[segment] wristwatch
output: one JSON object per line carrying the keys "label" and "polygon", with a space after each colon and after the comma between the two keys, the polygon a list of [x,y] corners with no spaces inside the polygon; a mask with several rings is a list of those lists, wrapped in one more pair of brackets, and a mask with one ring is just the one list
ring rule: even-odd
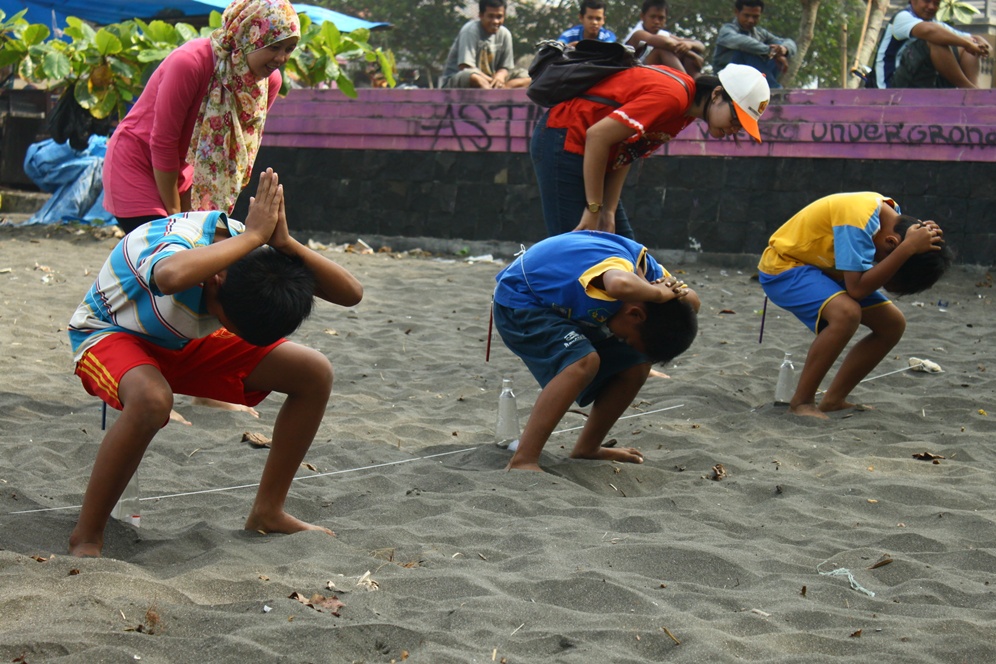
{"label": "wristwatch", "polygon": [[603,208],[602,203],[589,202],[587,205],[587,210],[593,213],[599,213]]}

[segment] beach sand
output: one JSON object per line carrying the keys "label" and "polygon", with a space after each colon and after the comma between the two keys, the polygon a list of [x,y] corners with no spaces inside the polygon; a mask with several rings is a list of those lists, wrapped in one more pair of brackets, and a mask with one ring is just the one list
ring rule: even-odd
{"label": "beach sand", "polygon": [[[757,343],[763,294],[750,269],[670,263],[701,295],[700,335],[689,352],[664,368],[670,379],[651,379],[611,436],[646,453],[643,466],[567,459],[583,415],[569,412],[543,452],[544,474],[503,472],[509,453],[492,445],[501,378],[514,378],[523,423],[539,389],[499,339],[485,363],[489,299],[498,263],[391,253],[329,253],[359,277],[367,290],[363,302],[350,311],[322,303],[294,338],[327,354],[336,369],[333,402],[288,498],[289,512],[336,530],[334,539],[320,533],[264,536],[241,529],[267,452],[241,441],[244,431],[268,436],[281,399],[273,395],[259,407],[261,418],[176,403],[192,425],[170,424],[156,437],[140,467],[142,527],[109,523],[103,560],[78,560],[65,553],[101,434],[101,403],[86,394],[73,374],[65,326],[114,242],[67,229],[0,229],[0,432],[0,660],[23,662],[801,662],[986,662],[996,653],[996,318],[990,277],[980,268],[955,267],[932,291],[898,301],[909,321],[905,338],[853,396],[877,410],[838,414],[827,423],[793,417],[771,401],[784,350],[801,363],[812,337],[792,316],[769,306],[763,345]],[[930,358],[944,373],[908,371],[909,357]],[[924,452],[943,456],[935,462],[913,458]],[[711,479],[719,463],[727,477]]]}

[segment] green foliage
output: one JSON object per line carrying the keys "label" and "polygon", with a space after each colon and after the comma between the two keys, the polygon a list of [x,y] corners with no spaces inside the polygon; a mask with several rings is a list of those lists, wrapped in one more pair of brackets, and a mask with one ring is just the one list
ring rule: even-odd
{"label": "green foliage", "polygon": [[973,21],[974,16],[981,13],[977,8],[970,3],[958,0],[941,0],[939,6],[936,16],[937,20],[946,23],[965,24],[969,24]]}
{"label": "green foliage", "polygon": [[443,69],[448,51],[459,30],[468,19],[460,13],[466,4],[461,0],[314,0],[315,4],[356,16],[364,16],[372,20],[390,22],[394,29],[376,31],[370,37],[371,43],[391,51],[408,67],[417,69],[437,80]]}
{"label": "green foliage", "polygon": [[[350,14],[393,23],[394,29],[371,36],[376,43],[389,45],[400,61],[424,70],[436,79],[441,72],[449,49],[459,29],[467,19],[461,12],[467,3],[456,0],[314,0],[318,4]],[[853,61],[864,16],[865,3],[861,0],[823,0],[814,33],[814,38],[796,79],[798,85],[835,87],[839,85],[842,40],[841,29],[845,21],[849,29],[847,39],[848,61]],[[513,35],[515,52],[518,57],[531,54],[537,41],[556,37],[567,28],[578,23],[578,6],[576,0],[511,0],[506,25]],[[734,18],[734,0],[669,0],[669,29],[677,35],[702,40],[710,54],[720,26]],[[786,0],[767,0],[760,25],[775,33],[798,41],[803,4]],[[621,38],[639,21],[640,0],[607,0],[607,26]],[[471,5],[472,14],[476,14],[476,5]]]}
{"label": "green foliage", "polygon": [[[77,101],[96,118],[103,119],[115,114],[123,118],[128,104],[138,97],[152,72],[175,48],[196,37],[209,35],[213,28],[221,25],[221,16],[217,11],[211,14],[208,27],[200,31],[185,23],[170,24],[160,20],[146,22],[136,19],[113,24],[96,29],[76,17],[68,17],[64,33],[66,40],[50,39],[50,30],[42,24],[30,24],[22,18],[26,10],[7,18],[0,10],[0,66],[14,66],[19,77],[30,83],[56,90],[72,86]],[[338,59],[358,59],[375,63],[382,68],[389,83],[393,86],[394,55],[370,46],[368,30],[342,34],[330,21],[317,25],[301,13],[302,40],[288,64],[288,72],[308,86],[334,80],[345,95],[356,97],[353,83],[339,67]]]}

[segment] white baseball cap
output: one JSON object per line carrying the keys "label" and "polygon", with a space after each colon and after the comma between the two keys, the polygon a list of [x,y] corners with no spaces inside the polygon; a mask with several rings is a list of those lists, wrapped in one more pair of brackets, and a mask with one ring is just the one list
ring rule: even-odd
{"label": "white baseball cap", "polygon": [[729,64],[719,72],[718,77],[723,88],[733,100],[735,109],[740,123],[750,136],[760,143],[761,139],[757,122],[769,103],[770,97],[770,89],[765,77],[761,72],[751,66],[739,64]]}

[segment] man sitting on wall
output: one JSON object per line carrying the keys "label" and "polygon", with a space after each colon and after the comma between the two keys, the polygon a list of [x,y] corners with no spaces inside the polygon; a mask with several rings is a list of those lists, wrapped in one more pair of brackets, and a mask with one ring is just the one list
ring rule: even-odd
{"label": "man sitting on wall", "polygon": [[460,31],[449,52],[442,77],[441,88],[487,88],[492,89],[528,87],[530,79],[524,70],[515,67],[511,32],[504,26],[506,6],[506,0],[479,0],[479,18],[467,22]]}
{"label": "man sitting on wall", "polygon": [[606,18],[605,13],[605,0],[582,0],[579,4],[579,15],[581,23],[570,28],[563,32],[556,40],[571,46],[584,39],[595,40],[605,42],[616,42],[616,36],[614,32],[604,27]]}
{"label": "man sitting on wall", "polygon": [[779,37],[765,29],[758,26],[764,7],[764,0],[735,0],[735,20],[723,25],[718,34],[713,59],[713,67],[717,73],[731,63],[750,65],[765,74],[770,88],[780,88],[778,79],[788,68],[789,60],[796,55],[797,49],[794,40]]}
{"label": "man sitting on wall", "polygon": [[668,6],[666,0],[645,0],[642,5],[640,22],[630,30],[625,39],[626,44],[636,49],[645,64],[656,65],[664,65],[686,73],[696,79],[700,73],[704,62],[705,45],[700,41],[690,38],[677,37],[666,29],[668,18]]}
{"label": "man sitting on wall", "polygon": [[911,0],[910,4],[896,15],[886,26],[877,48],[873,74],[868,79],[868,87],[891,88],[977,88],[981,59],[990,57],[990,45],[983,37],[959,31],[944,23],[935,20],[940,0]]}

